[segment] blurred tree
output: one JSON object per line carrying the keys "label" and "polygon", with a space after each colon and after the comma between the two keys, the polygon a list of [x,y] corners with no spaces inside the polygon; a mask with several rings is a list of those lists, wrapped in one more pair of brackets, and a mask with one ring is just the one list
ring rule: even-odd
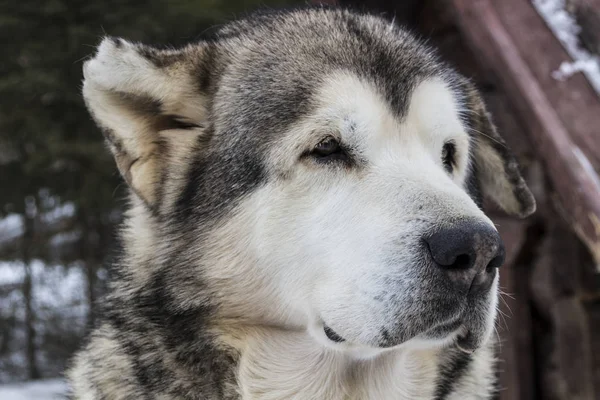
{"label": "blurred tree", "polygon": [[[0,359],[4,350],[12,348],[6,340],[18,340],[18,335],[4,334],[8,322],[13,326],[23,324],[25,334],[26,378],[45,376],[48,369],[38,364],[40,348],[45,347],[44,340],[57,342],[47,332],[41,337],[36,337],[36,315],[31,263],[40,259],[46,266],[61,265],[85,269],[87,280],[86,296],[89,306],[88,326],[94,323],[94,303],[103,285],[99,273],[108,256],[107,249],[113,246],[115,225],[119,222],[123,195],[123,185],[100,134],[86,111],[80,93],[82,63],[103,35],[123,36],[136,41],[176,45],[195,40],[205,30],[258,7],[265,1],[237,0],[132,0],[92,2],[85,0],[59,0],[29,1],[0,0],[0,38],[3,48],[0,66],[0,218],[21,221],[0,235],[0,262],[18,261],[22,269],[22,286],[0,289],[0,295],[8,296],[10,291],[20,290],[23,297],[24,316],[21,321],[13,314],[0,318]],[[61,344],[68,349],[67,354],[78,345],[77,340]],[[270,6],[284,6],[295,1],[268,1]]]}

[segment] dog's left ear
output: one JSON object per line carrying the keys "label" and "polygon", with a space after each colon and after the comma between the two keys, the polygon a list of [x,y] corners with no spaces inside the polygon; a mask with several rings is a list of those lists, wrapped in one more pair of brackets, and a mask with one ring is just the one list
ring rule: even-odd
{"label": "dog's left ear", "polygon": [[186,159],[197,152],[207,124],[209,96],[207,92],[210,68],[209,46],[202,42],[180,49],[162,50],[117,38],[105,38],[98,47],[97,53],[84,64],[84,79],[82,92],[88,109],[103,132],[120,172],[134,193],[151,209],[158,209],[165,194],[176,185],[164,185],[166,181],[178,181],[177,172],[185,171]]}
{"label": "dog's left ear", "polygon": [[513,154],[497,131],[479,93],[472,84],[467,83],[466,96],[467,115],[466,116],[469,133],[472,139],[473,157],[477,173],[477,177],[483,194],[494,201],[507,213],[523,218],[532,214],[536,208],[535,200],[532,194],[521,175],[518,164]]}

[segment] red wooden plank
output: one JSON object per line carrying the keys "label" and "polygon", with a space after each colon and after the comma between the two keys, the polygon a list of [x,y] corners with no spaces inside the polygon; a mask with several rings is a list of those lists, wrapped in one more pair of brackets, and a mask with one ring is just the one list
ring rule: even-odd
{"label": "red wooden plank", "polygon": [[527,286],[529,279],[529,270],[518,263],[518,257],[521,253],[526,240],[527,222],[498,217],[493,219],[506,246],[506,262],[500,272],[500,287],[503,292],[500,304],[500,313],[497,325],[501,341],[499,348],[500,354],[498,367],[499,373],[499,391],[501,400],[532,400],[533,396],[533,388],[535,387],[533,365],[533,355],[531,351],[532,339],[532,325]]}
{"label": "red wooden plank", "polygon": [[574,143],[562,121],[557,115],[540,84],[521,55],[511,36],[503,25],[495,9],[489,0],[452,0],[458,12],[457,19],[461,29],[469,40],[478,55],[482,56],[495,70],[519,112],[548,170],[548,174],[556,191],[564,212],[572,227],[591,252],[597,264],[600,265],[600,181],[596,172],[581,150]]}
{"label": "red wooden plank", "polygon": [[540,87],[554,110],[562,122],[573,142],[579,146],[596,170],[600,172],[600,98],[581,72],[561,82],[552,77],[552,72],[558,69],[562,62],[571,60],[569,55],[528,0],[502,0],[488,2],[496,11],[498,18],[506,30],[511,41]]}

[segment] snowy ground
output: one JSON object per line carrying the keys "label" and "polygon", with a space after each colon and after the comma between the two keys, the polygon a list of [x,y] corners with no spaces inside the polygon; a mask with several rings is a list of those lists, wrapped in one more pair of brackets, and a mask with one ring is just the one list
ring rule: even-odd
{"label": "snowy ground", "polygon": [[67,392],[67,387],[64,381],[60,380],[40,380],[42,381],[26,382],[27,383],[14,384],[0,385],[0,400],[53,400],[64,399]]}

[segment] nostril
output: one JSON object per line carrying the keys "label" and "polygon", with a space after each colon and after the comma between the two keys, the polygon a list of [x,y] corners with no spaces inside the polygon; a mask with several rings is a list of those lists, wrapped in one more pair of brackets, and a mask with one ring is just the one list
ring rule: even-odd
{"label": "nostril", "polygon": [[504,260],[504,255],[499,255],[495,257],[487,264],[486,270],[488,272],[493,272],[493,270],[498,268],[503,264]]}
{"label": "nostril", "polygon": [[[445,246],[448,242],[440,244],[436,241],[429,240],[424,240],[424,243],[434,261],[438,266],[453,270],[453,269],[464,270],[471,268],[473,265],[475,258],[472,254],[470,254],[463,249],[457,251],[453,246]],[[433,247],[430,242],[436,243]]]}
{"label": "nostril", "polygon": [[456,257],[456,258],[454,262],[450,265],[447,267],[454,269],[467,269],[471,267],[472,263],[472,257],[468,254],[461,254]]}

